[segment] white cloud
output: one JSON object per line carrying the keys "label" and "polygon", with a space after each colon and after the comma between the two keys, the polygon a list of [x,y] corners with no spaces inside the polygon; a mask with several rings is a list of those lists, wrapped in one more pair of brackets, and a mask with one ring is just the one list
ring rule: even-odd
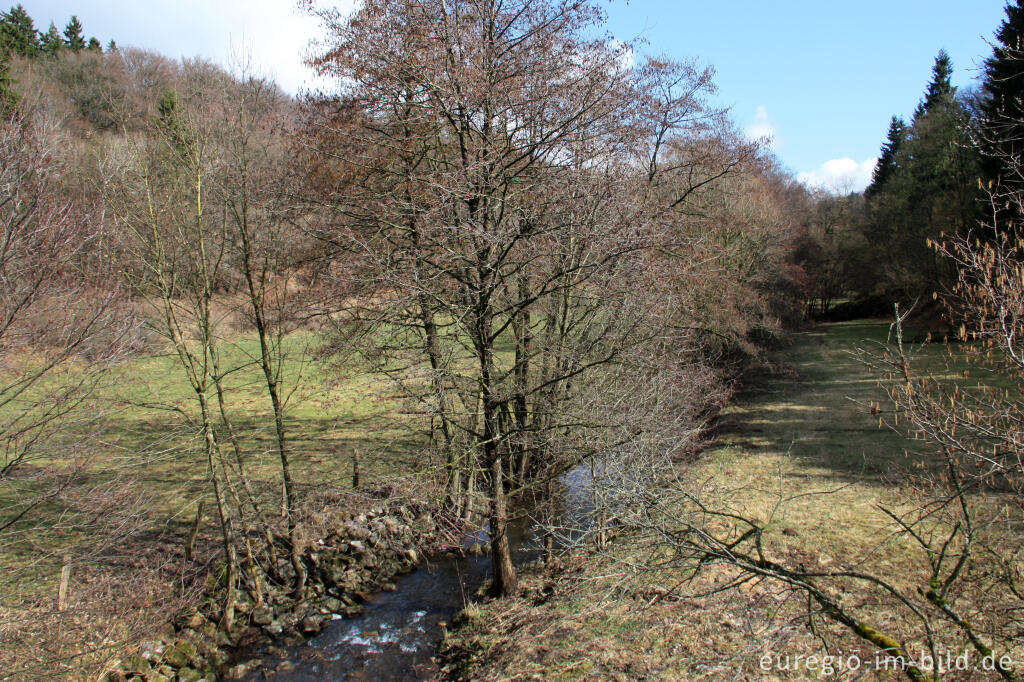
{"label": "white cloud", "polygon": [[798,180],[809,187],[828,190],[836,194],[843,194],[855,191],[862,191],[869,183],[878,159],[872,158],[859,163],[848,157],[838,159],[829,160],[813,171],[798,173]]}
{"label": "white cloud", "polygon": [[767,139],[769,146],[776,146],[778,142],[778,129],[771,120],[765,106],[762,105],[757,107],[753,122],[748,125],[745,129],[746,136],[753,140]]}
{"label": "white cloud", "polygon": [[[206,16],[210,26],[215,28],[207,33],[203,54],[229,67],[240,60],[249,59],[251,67],[260,74],[272,77],[286,90],[293,93],[305,88],[323,85],[303,62],[310,50],[310,41],[322,36],[318,19],[300,11],[295,0],[220,0],[216,2],[205,0],[177,0],[175,13]],[[184,8],[191,6],[192,12]]]}
{"label": "white cloud", "polygon": [[609,42],[609,46],[612,50],[621,51],[618,61],[619,68],[623,71],[628,71],[634,68],[636,61],[633,47],[617,39],[613,39]]}
{"label": "white cloud", "polygon": [[[154,2],[142,0],[79,0],[73,8],[84,25],[85,36],[97,36],[104,45],[112,38],[121,46],[133,46],[155,50],[173,58],[201,56],[229,67],[247,55],[253,70],[261,75],[272,76],[287,91],[294,93],[303,88],[321,84],[302,62],[310,50],[310,41],[324,36],[318,20],[301,11],[302,0],[176,0],[172,2]],[[45,31],[52,19],[60,30],[72,12],[66,0],[21,0],[38,27]],[[335,4],[344,12],[354,7],[355,0],[338,0]]]}

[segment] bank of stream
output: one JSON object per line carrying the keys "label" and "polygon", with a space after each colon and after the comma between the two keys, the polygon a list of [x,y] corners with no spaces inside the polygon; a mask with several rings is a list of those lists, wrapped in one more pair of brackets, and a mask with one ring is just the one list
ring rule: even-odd
{"label": "bank of stream", "polygon": [[[472,599],[490,575],[490,557],[466,552],[426,557],[416,570],[396,580],[392,589],[368,596],[361,614],[347,618],[337,616],[316,636],[300,644],[269,646],[261,652],[261,665],[253,668],[245,679],[253,681],[268,678],[285,682],[308,682],[351,680],[381,680],[414,681],[432,679],[438,671],[436,654],[446,626]],[[553,499],[548,501],[555,510],[560,526],[577,529],[585,527],[592,505],[589,468],[580,466],[563,476]],[[542,553],[542,535],[538,526],[531,521],[530,509],[521,509],[518,520],[509,527],[515,563],[521,566],[540,559]],[[467,548],[487,541],[485,530],[466,539]]]}

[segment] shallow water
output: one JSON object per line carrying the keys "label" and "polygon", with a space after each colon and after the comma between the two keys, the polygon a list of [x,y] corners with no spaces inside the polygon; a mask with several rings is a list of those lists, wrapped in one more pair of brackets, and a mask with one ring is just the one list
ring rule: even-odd
{"label": "shallow water", "polygon": [[[414,572],[402,577],[397,583],[395,591],[375,594],[364,604],[365,610],[359,617],[333,620],[318,636],[300,645],[286,648],[287,657],[264,657],[264,670],[271,672],[286,658],[294,665],[293,669],[273,674],[274,679],[301,681],[337,680],[429,680],[438,669],[433,659],[443,632],[442,623],[448,623],[468,602],[470,595],[481,585],[489,574],[490,564],[486,557],[428,559]],[[259,674],[248,679],[261,679]]]}
{"label": "shallow water", "polygon": [[[277,646],[285,655],[264,655],[262,669],[255,670],[245,679],[253,681],[267,678],[290,682],[360,680],[416,681],[433,679],[439,668],[435,660],[438,644],[443,636],[444,628],[469,602],[490,575],[490,557],[446,556],[426,559],[417,570],[397,580],[395,591],[374,594],[366,601],[362,615],[345,619],[338,617],[314,638],[294,647]],[[579,528],[590,508],[589,472],[578,468],[563,476],[558,496],[559,516],[569,525]],[[541,557],[541,544],[537,529],[526,517],[510,526],[509,533],[516,565],[523,565]],[[485,529],[467,539],[467,544],[487,541]]]}

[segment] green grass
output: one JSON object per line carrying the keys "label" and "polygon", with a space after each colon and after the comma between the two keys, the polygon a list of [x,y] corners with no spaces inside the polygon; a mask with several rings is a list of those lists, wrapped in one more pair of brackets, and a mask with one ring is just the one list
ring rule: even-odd
{"label": "green grass", "polygon": [[[210,494],[205,456],[194,424],[199,412],[194,393],[174,354],[156,353],[128,360],[103,379],[85,407],[51,443],[45,459],[35,459],[22,468],[26,475],[0,485],[0,512],[13,514],[40,484],[31,475],[48,467],[61,468],[71,463],[67,453],[75,446],[75,458],[88,463],[77,487],[83,491],[129,481],[155,535],[185,536],[198,499]],[[351,489],[353,454],[358,450],[361,487],[372,487],[393,479],[430,473],[422,424],[407,414],[402,401],[387,381],[362,372],[355,365],[343,367],[312,359],[322,339],[304,331],[287,337],[282,389],[287,398],[286,421],[289,455],[299,493]],[[272,500],[280,477],[272,411],[261,370],[257,364],[258,342],[253,335],[239,335],[221,344],[221,366],[236,368],[225,381],[227,410],[244,454],[246,472]],[[50,594],[61,549],[90,540],[77,529],[61,527],[67,505],[55,502],[36,509],[0,541],[0,563],[5,569],[1,582],[21,595]],[[40,383],[27,400],[74,376],[73,369]]]}
{"label": "green grass", "polygon": [[[76,656],[101,646],[89,660],[118,655],[128,646],[167,630],[169,616],[193,604],[207,560],[216,557],[219,547],[213,507],[209,502],[199,543],[201,563],[190,565],[183,560],[183,544],[199,499],[212,497],[202,441],[197,432],[198,403],[175,354],[154,344],[157,349],[127,361],[105,376],[82,410],[49,442],[44,455],[20,468],[21,474],[0,484],[0,516],[15,513],[41,484],[38,473],[63,470],[75,460],[86,465],[67,496],[38,508],[0,539],[0,674],[45,659],[76,669]],[[419,485],[436,473],[422,417],[394,383],[352,359],[316,359],[325,339],[312,332],[296,332],[285,339],[286,360],[282,376],[288,451],[307,540],[333,521],[339,506],[371,504],[373,491],[393,483],[415,495],[430,495],[431,487]],[[240,443],[246,472],[269,510],[280,504],[280,470],[271,405],[257,360],[259,347],[254,334],[232,332],[219,345],[221,367],[233,369],[224,381],[227,410]],[[75,556],[71,589],[74,608],[59,614],[52,610],[64,553]],[[25,397],[26,403],[80,376],[84,368],[72,366],[39,383]],[[39,359],[28,355],[8,360],[0,372],[15,371]],[[354,453],[359,452],[360,490],[350,497]],[[0,409],[0,420],[20,409],[13,404]],[[229,457],[232,451],[223,429],[218,433]],[[106,494],[108,505],[100,509],[96,499]],[[418,358],[410,354],[414,376]],[[508,362],[508,349],[502,349],[502,362]]]}

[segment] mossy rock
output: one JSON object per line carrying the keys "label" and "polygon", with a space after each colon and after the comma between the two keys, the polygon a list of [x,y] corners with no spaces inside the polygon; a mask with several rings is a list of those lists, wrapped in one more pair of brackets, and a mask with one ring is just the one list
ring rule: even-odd
{"label": "mossy rock", "polygon": [[193,643],[186,641],[179,641],[165,650],[163,654],[162,660],[171,667],[180,669],[185,668],[198,658],[198,651],[196,647]]}
{"label": "mossy rock", "polygon": [[252,613],[251,618],[253,622],[259,625],[269,625],[274,619],[274,613],[269,607],[260,607],[253,610]]}
{"label": "mossy rock", "polygon": [[178,682],[197,682],[202,679],[204,679],[204,675],[200,671],[187,667],[182,667],[177,672],[177,678]]}
{"label": "mossy rock", "polygon": [[124,670],[125,673],[147,676],[152,672],[152,665],[146,658],[139,654],[131,656],[128,660]]}

